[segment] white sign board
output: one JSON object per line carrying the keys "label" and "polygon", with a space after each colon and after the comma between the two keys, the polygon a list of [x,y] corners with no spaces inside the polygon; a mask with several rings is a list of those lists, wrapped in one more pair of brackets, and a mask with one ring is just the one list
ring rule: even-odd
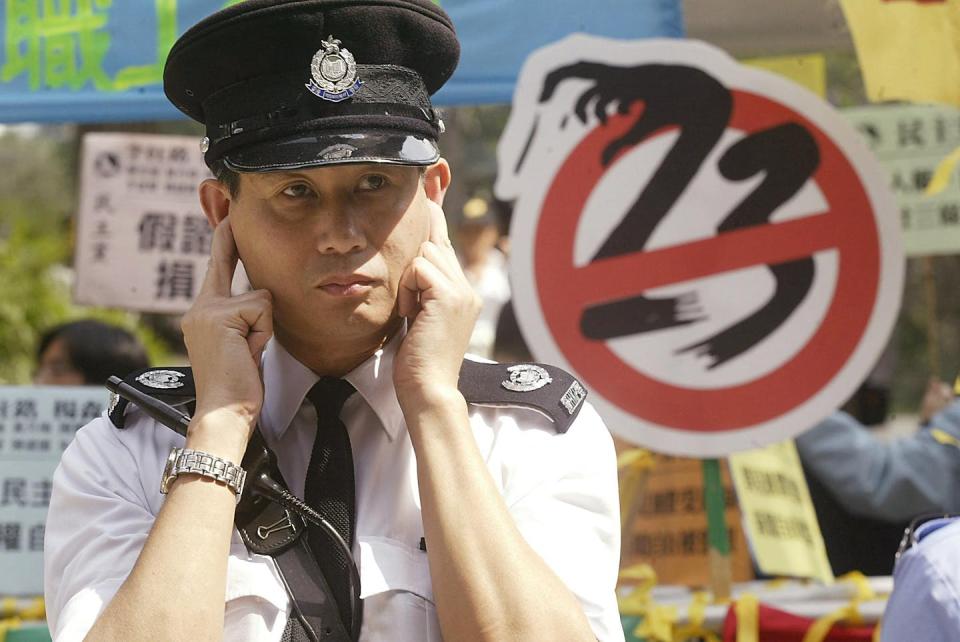
{"label": "white sign board", "polygon": [[900,205],[905,251],[910,256],[960,253],[960,172],[955,168],[945,189],[934,195],[926,196],[925,191],[940,162],[960,145],[960,109],[939,105],[875,105],[846,109],[842,113],[862,135],[889,173],[891,187]]}
{"label": "white sign board", "polygon": [[63,452],[79,428],[103,413],[109,394],[106,389],[97,387],[0,387],[0,569],[0,595],[26,596],[42,594],[42,555],[44,528],[51,490],[53,473]]}
{"label": "white sign board", "polygon": [[818,422],[849,397],[873,366],[892,329],[899,305],[904,265],[897,208],[881,167],[854,130],[831,106],[802,87],[769,72],[743,66],[712,45],[682,40],[616,41],[577,34],[534,53],[524,67],[498,153],[497,196],[516,201],[511,231],[511,276],[519,325],[536,358],[566,368],[585,382],[608,425],[623,438],[661,452],[707,458],[787,440]]}
{"label": "white sign board", "polygon": [[210,176],[196,138],[180,136],[140,135],[120,133],[91,133],[84,136],[77,234],[75,299],[78,303],[164,313],[180,313],[188,308],[201,284],[208,260],[212,231],[199,205],[198,188],[201,181]]}

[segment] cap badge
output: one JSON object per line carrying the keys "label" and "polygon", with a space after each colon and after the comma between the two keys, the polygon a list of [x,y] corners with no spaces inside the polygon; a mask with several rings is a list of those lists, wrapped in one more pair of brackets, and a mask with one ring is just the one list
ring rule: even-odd
{"label": "cap badge", "polygon": [[168,370],[154,370],[143,373],[136,378],[136,381],[147,387],[157,389],[175,389],[183,387],[185,384],[180,380],[186,376],[179,372]]}
{"label": "cap badge", "polygon": [[505,389],[516,392],[529,392],[537,390],[551,383],[552,379],[547,371],[542,367],[530,364],[519,364],[507,368],[509,375],[509,379],[502,382],[501,384]]}
{"label": "cap badge", "polygon": [[339,46],[343,43],[332,36],[322,42],[323,46],[313,57],[311,68],[312,79],[306,84],[308,90],[321,99],[333,102],[340,102],[350,98],[359,90],[363,83],[357,77],[356,63],[352,54],[346,49]]}
{"label": "cap badge", "polygon": [[317,154],[317,158],[327,161],[348,160],[359,150],[355,147],[347,144],[335,144],[326,148]]}

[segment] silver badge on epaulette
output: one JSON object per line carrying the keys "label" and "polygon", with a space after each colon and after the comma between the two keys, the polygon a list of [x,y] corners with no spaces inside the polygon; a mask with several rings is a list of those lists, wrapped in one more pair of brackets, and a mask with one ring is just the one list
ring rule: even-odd
{"label": "silver badge on epaulette", "polygon": [[561,404],[566,410],[568,414],[572,416],[578,407],[586,397],[587,393],[585,389],[579,382],[575,380],[566,391],[561,398]]}
{"label": "silver badge on epaulette", "polygon": [[120,400],[120,395],[115,392],[111,392],[109,399],[108,414],[111,415],[115,412]]}
{"label": "silver badge on epaulette", "polygon": [[306,84],[307,89],[321,99],[333,102],[340,102],[352,97],[359,90],[363,83],[357,77],[357,67],[353,55],[346,49],[341,47],[341,41],[337,40],[332,36],[322,42],[323,46],[313,57],[311,68],[312,79]]}
{"label": "silver badge on epaulette", "polygon": [[181,380],[186,376],[179,372],[168,370],[154,370],[141,374],[135,380],[146,387],[157,389],[175,389],[183,387],[185,385]]}
{"label": "silver badge on epaulette", "polygon": [[519,364],[507,368],[509,375],[509,379],[503,381],[501,385],[508,390],[516,392],[529,392],[537,390],[551,383],[552,379],[547,371],[541,367],[531,364]]}

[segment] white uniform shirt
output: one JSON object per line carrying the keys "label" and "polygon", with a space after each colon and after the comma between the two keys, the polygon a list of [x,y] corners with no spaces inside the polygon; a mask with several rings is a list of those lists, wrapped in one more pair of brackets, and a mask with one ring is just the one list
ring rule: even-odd
{"label": "white uniform shirt", "polygon": [[[623,640],[614,591],[619,563],[619,515],[615,455],[610,436],[595,410],[587,403],[566,434],[557,434],[548,418],[530,409],[470,405],[470,425],[494,482],[523,536],[578,598],[598,640]],[[127,411],[127,429],[118,431],[104,416],[83,427],[65,453],[54,479],[45,540],[45,588],[48,619],[55,642],[81,641],[131,571],[164,499],[159,492],[160,477],[170,448],[183,445],[184,438],[133,409]],[[361,641],[440,641],[427,554],[418,548],[423,531],[414,453],[392,382],[392,363],[399,337],[345,377],[358,391],[346,403],[341,415],[350,435],[355,466],[357,519],[354,555],[360,567],[364,613]],[[265,396],[260,425],[268,444],[278,453],[281,471],[292,491],[301,497],[316,430],[316,412],[304,397],[318,377],[272,340],[263,357]],[[278,641],[287,623],[290,604],[271,558],[247,552],[235,529],[228,562],[224,640]]]}

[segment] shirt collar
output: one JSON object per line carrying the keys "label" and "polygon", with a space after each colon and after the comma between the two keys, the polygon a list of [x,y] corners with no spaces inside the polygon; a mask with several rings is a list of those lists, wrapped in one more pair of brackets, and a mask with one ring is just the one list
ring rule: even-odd
{"label": "shirt collar", "polygon": [[[320,377],[294,357],[274,338],[268,344],[264,352],[262,363],[265,396],[260,418],[261,429],[280,440],[289,427],[303,402],[306,395]],[[357,391],[374,412],[391,440],[395,439],[403,425],[403,417],[393,383],[393,361],[406,330],[405,324],[386,345],[344,377]]]}

